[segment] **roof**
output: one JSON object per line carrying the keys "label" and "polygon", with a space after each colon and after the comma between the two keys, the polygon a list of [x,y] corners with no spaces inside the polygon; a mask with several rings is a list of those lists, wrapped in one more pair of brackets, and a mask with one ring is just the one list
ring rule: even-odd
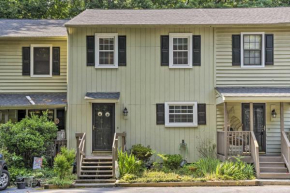
{"label": "roof", "polygon": [[86,99],[109,99],[118,100],[120,97],[120,92],[87,92],[85,98]]}
{"label": "roof", "polygon": [[36,19],[0,19],[0,37],[66,37],[67,35],[66,29],[63,25],[69,20],[56,20]]}
{"label": "roof", "polygon": [[290,23],[290,7],[277,7],[275,8],[230,8],[208,9],[158,9],[152,10],[148,9],[140,10],[111,10],[89,9],[86,10],[66,23],[65,26],[75,26],[106,25],[216,25],[241,24],[239,25],[248,24],[283,24]]}
{"label": "roof", "polygon": [[11,94],[0,94],[0,107],[10,107],[33,106],[40,106],[57,105],[61,105],[65,106],[67,104],[67,100],[66,93],[15,93]]}
{"label": "roof", "polygon": [[278,96],[290,96],[290,88],[286,88],[268,87],[217,87],[216,90],[222,95],[226,97],[235,96],[269,96],[273,97]]}

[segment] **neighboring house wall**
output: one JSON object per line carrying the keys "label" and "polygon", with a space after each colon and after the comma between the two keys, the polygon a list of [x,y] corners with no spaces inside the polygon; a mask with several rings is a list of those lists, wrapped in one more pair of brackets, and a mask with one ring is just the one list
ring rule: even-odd
{"label": "neighboring house wall", "polygon": [[[92,104],[84,100],[86,92],[121,92],[120,102],[116,104],[116,117],[115,132],[127,132],[126,143],[127,150],[136,144],[150,145],[152,149],[159,153],[180,154],[179,145],[183,138],[188,145],[188,150],[189,154],[185,156],[190,163],[198,159],[197,147],[205,140],[210,140],[215,143],[216,139],[216,110],[214,85],[213,28],[184,27],[152,28],[112,28],[114,27],[94,28],[69,28],[68,45],[69,45],[68,110],[68,119],[67,130],[70,148],[76,148],[75,132],[83,132],[87,133],[86,147],[86,153],[91,155],[92,149]],[[190,69],[169,69],[169,66],[160,66],[160,36],[175,32],[178,33],[193,33],[193,35],[201,35],[201,66],[195,66]],[[118,33],[118,35],[126,35],[127,39],[127,66],[122,66],[115,69],[97,69],[93,66],[86,66],[86,36],[92,36],[96,33]],[[187,101],[196,101],[199,103],[206,103],[207,113],[207,124],[192,128],[167,128],[163,125],[156,125],[156,103],[175,102]],[[129,114],[128,119],[124,121],[122,113],[124,107],[127,107]]]}
{"label": "neighboring house wall", "polygon": [[[59,39],[50,40],[43,38],[37,38],[39,39],[31,38],[14,38],[13,40],[9,39],[0,39],[0,92],[10,93],[15,92],[66,92],[67,86],[67,41],[65,38]],[[53,47],[60,47],[60,75],[53,75],[52,77],[42,78],[44,77],[39,78],[27,76],[22,76],[22,47],[30,47],[32,44],[52,44]]]}
{"label": "neighboring house wall", "polygon": [[[216,85],[217,87],[242,86],[256,86],[289,87],[290,83],[289,72],[290,74],[290,64],[289,66],[290,58],[289,59],[290,51],[290,27],[280,27],[266,26],[264,27],[239,27],[215,28],[215,41]],[[262,68],[242,68],[239,66],[232,66],[232,34],[239,34],[242,32],[265,32],[265,34],[274,34],[274,65],[267,65]]]}

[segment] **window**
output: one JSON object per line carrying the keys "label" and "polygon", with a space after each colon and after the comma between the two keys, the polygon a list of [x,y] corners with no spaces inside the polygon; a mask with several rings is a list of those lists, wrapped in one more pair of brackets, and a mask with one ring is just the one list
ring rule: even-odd
{"label": "window", "polygon": [[168,127],[196,127],[197,125],[197,103],[195,102],[169,102],[165,103],[165,126]]}
{"label": "window", "polygon": [[192,66],[192,34],[190,33],[170,33],[169,36],[169,51],[170,55],[169,62],[169,67],[172,68],[191,68]]}
{"label": "window", "polygon": [[96,48],[96,68],[118,68],[118,34],[95,34]]}
{"label": "window", "polygon": [[31,45],[31,77],[51,77],[52,75],[52,45]]}
{"label": "window", "polygon": [[264,61],[264,33],[242,33],[241,43],[242,47],[242,56],[241,54],[242,67],[263,67],[265,66]]}

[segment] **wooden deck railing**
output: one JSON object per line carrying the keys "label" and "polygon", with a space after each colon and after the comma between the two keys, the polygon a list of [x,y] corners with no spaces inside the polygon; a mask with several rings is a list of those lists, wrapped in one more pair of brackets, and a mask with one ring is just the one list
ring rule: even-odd
{"label": "wooden deck railing", "polygon": [[86,133],[76,133],[77,145],[77,152],[76,156],[77,164],[77,176],[79,179],[81,172],[81,166],[83,159],[85,156],[85,145],[86,137]]}
{"label": "wooden deck railing", "polygon": [[288,169],[289,172],[290,170],[290,147],[289,138],[287,137],[287,133],[289,132],[281,131],[281,150],[282,158],[283,158]]}
{"label": "wooden deck railing", "polygon": [[[125,131],[124,133],[115,133],[114,136],[112,148],[112,153],[113,169],[112,167],[113,172],[113,176],[114,178],[116,177],[115,174],[115,163],[118,159],[118,150],[121,151],[125,151],[126,135]],[[121,140],[121,144],[119,144],[119,137]],[[120,145],[122,146],[119,146]]]}
{"label": "wooden deck railing", "polygon": [[225,132],[223,131],[217,131],[217,153],[221,155],[224,155],[224,157],[226,153],[225,150],[226,150],[224,141],[225,139]]}
{"label": "wooden deck railing", "polygon": [[290,131],[284,131],[287,137],[288,141],[290,141]]}
{"label": "wooden deck railing", "polygon": [[251,131],[250,144],[251,157],[252,157],[255,167],[256,172],[256,176],[258,179],[260,175],[260,171],[259,156],[259,146],[254,133],[255,132]]}

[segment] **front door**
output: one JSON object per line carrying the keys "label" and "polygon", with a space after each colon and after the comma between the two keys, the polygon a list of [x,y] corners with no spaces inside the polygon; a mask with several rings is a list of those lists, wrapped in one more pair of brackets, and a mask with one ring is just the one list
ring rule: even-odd
{"label": "front door", "polygon": [[92,150],[95,151],[111,151],[112,147],[115,123],[115,104],[97,103],[93,104],[93,111],[92,115],[93,115],[92,138]]}
{"label": "front door", "polygon": [[[254,103],[253,106],[253,118],[254,126],[253,130],[256,138],[259,145],[259,151],[262,152],[266,152],[266,134],[265,125],[266,127],[265,120],[265,104],[261,103]],[[246,103],[242,105],[242,114],[243,130],[246,131],[250,131],[250,104],[248,103]]]}

